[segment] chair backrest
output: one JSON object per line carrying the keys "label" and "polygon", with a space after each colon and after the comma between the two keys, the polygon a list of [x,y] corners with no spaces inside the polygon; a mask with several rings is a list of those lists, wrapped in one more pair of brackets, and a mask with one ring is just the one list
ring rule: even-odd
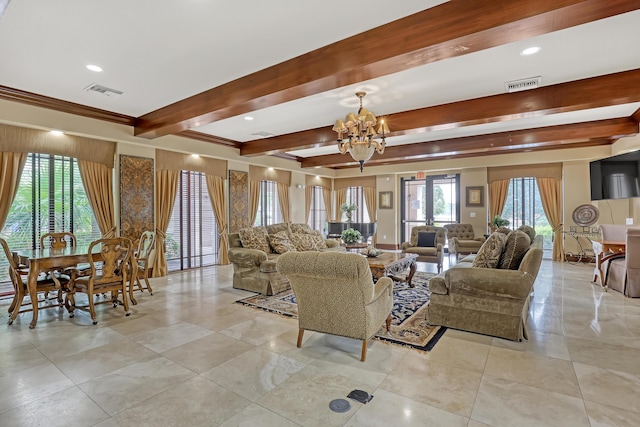
{"label": "chair backrest", "polygon": [[69,246],[76,246],[76,238],[74,234],[70,232],[57,232],[55,233],[47,233],[42,235],[40,239],[40,248],[44,249],[48,247],[54,249],[63,249]]}
{"label": "chair backrest", "polygon": [[640,228],[635,227],[633,228],[628,228],[626,232],[626,238],[625,257],[627,273],[627,286],[630,296],[636,297],[640,295]]}
{"label": "chair backrest", "polygon": [[422,231],[431,232],[436,232],[436,238],[435,240],[436,246],[439,244],[445,245],[447,237],[447,229],[443,227],[440,227],[428,225],[418,226],[412,227],[411,232],[410,240],[411,246],[417,246],[418,233]]}
{"label": "chair backrest", "polygon": [[4,252],[9,263],[9,275],[12,282],[14,286],[22,286],[23,284],[20,274],[19,275],[17,271],[18,267],[17,259],[13,256],[15,255],[10,251],[8,244],[4,238],[0,238],[0,244],[3,248]]}
{"label": "chair backrest", "polygon": [[630,226],[626,225],[608,224],[600,224],[599,227],[601,231],[602,235],[602,240],[606,242],[624,242],[626,238],[626,231]]}
{"label": "chair backrest", "polygon": [[475,233],[472,224],[447,224],[443,227],[447,229],[447,238],[449,239],[456,238],[466,240],[473,240],[475,237]]}
{"label": "chair backrest", "polygon": [[369,265],[367,259],[360,254],[340,252],[288,252],[280,255],[277,261],[277,269],[279,273],[288,277],[298,303],[298,319],[301,328],[355,337],[363,334],[366,327],[365,305],[372,301],[374,294],[374,286]]}
{"label": "chair backrest", "polygon": [[91,243],[89,247],[89,254],[93,254],[95,246],[100,245],[101,260],[94,260],[93,256],[88,256],[91,269],[91,275],[96,278],[97,269],[96,265],[100,263],[102,272],[101,276],[95,280],[95,283],[108,283],[122,280],[126,280],[128,270],[125,265],[131,261],[132,243],[130,239],[122,237],[106,238],[99,239]]}
{"label": "chair backrest", "polygon": [[148,262],[151,253],[154,247],[155,241],[155,233],[151,231],[144,231],[141,235],[139,240],[136,258],[138,262],[144,264]]}

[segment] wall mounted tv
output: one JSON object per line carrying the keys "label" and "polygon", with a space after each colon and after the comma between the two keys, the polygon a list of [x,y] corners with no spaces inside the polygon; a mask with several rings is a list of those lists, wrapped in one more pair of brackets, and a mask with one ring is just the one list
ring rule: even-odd
{"label": "wall mounted tv", "polygon": [[612,157],[590,162],[590,170],[591,200],[618,199],[636,197],[640,197],[640,151],[637,151]]}

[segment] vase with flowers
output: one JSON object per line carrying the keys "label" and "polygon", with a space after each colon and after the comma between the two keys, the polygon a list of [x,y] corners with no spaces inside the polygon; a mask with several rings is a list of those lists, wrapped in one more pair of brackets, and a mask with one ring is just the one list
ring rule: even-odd
{"label": "vase with flowers", "polygon": [[352,212],[358,208],[355,204],[345,202],[340,205],[340,210],[345,213],[347,220],[347,222],[351,222]]}

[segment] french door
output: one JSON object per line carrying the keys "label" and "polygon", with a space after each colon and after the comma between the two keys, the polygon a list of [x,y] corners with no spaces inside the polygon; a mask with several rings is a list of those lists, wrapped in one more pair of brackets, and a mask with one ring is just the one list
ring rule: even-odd
{"label": "french door", "polygon": [[414,178],[401,180],[401,212],[402,218],[401,241],[408,241],[412,227],[419,225],[434,225],[441,226],[445,224],[459,222],[460,214],[459,201],[460,175],[436,175],[418,179]]}

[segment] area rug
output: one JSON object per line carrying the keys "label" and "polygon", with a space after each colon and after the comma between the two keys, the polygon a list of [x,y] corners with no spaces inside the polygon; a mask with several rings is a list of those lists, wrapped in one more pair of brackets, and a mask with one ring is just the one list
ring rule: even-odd
{"label": "area rug", "polygon": [[[447,329],[440,326],[429,326],[426,321],[426,310],[430,294],[428,283],[433,273],[416,272],[412,281],[414,288],[410,288],[405,282],[394,282],[394,303],[392,311],[392,324],[389,332],[384,325],[376,334],[374,338],[398,345],[408,346],[423,351],[430,351]],[[293,291],[289,289],[273,296],[257,295],[236,301],[236,303],[291,317],[297,318],[297,303]],[[400,279],[405,278],[400,275]]]}

